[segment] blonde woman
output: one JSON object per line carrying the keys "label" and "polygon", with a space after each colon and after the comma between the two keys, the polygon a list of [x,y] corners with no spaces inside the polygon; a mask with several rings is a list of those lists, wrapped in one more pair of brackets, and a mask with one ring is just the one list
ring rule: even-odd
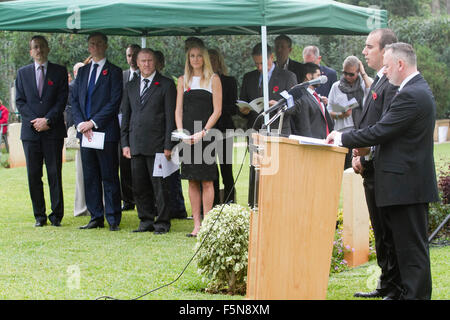
{"label": "blonde woman", "polygon": [[214,198],[214,190],[213,181],[217,179],[217,166],[213,149],[208,155],[206,148],[211,142],[211,136],[207,135],[209,130],[213,128],[221,114],[222,104],[222,88],[219,76],[215,74],[212,69],[207,49],[200,45],[193,45],[187,50],[184,76],[178,78],[176,110],[175,115],[177,129],[188,131],[192,138],[184,142],[191,146],[183,149],[184,153],[181,158],[181,178],[189,180],[189,195],[194,223],[194,230],[186,236],[195,237],[200,229],[201,223],[200,211],[203,204],[204,215],[212,209]]}

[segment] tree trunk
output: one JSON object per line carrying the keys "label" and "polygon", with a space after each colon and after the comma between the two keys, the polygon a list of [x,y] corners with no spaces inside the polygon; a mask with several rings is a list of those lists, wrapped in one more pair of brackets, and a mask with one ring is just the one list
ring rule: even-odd
{"label": "tree trunk", "polygon": [[433,15],[439,15],[440,13],[440,0],[432,0],[431,6],[431,10]]}

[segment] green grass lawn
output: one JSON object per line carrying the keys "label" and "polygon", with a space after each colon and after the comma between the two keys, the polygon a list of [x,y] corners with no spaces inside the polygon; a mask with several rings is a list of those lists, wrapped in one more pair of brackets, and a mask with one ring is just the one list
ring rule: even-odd
{"label": "green grass lawn", "polygon": [[[89,217],[73,217],[73,207],[75,187],[75,165],[72,160],[63,164],[63,182],[65,202],[65,215],[60,228],[49,226],[42,228],[35,228],[27,184],[26,168],[6,169],[0,168],[2,186],[0,194],[0,266],[0,299],[93,299],[106,295],[121,299],[131,299],[172,281],[180,274],[194,253],[195,240],[184,235],[192,230],[193,224],[192,220],[172,220],[172,227],[169,234],[158,236],[149,233],[137,234],[131,232],[139,223],[136,211],[124,212],[120,232],[110,232],[108,228],[91,230],[79,230],[78,227],[89,222]],[[196,271],[195,263],[192,263],[174,284],[152,293],[142,299],[243,299],[243,296],[214,295],[205,293],[203,289],[205,285]],[[373,275],[376,269],[374,261],[349,271],[330,275],[327,299],[353,299],[353,292],[371,289]],[[431,255],[433,282],[433,299],[450,299],[450,247],[431,248]],[[237,184],[237,201],[241,204],[247,204],[248,158],[247,154],[241,176]],[[450,158],[450,144],[436,145],[436,158],[445,157],[446,164]],[[235,163],[240,163],[245,151],[245,147],[239,147],[235,153]],[[188,212],[190,212],[186,181],[182,181]],[[45,195],[49,206],[48,188],[44,172]],[[235,177],[240,165],[234,164]],[[66,158],[71,159],[74,155],[69,151]]]}

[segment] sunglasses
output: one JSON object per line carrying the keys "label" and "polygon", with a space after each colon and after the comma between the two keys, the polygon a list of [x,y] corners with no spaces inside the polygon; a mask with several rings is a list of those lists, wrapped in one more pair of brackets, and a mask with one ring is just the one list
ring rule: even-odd
{"label": "sunglasses", "polygon": [[344,71],[341,72],[345,75],[344,76],[354,77],[355,75],[355,73],[351,73]]}

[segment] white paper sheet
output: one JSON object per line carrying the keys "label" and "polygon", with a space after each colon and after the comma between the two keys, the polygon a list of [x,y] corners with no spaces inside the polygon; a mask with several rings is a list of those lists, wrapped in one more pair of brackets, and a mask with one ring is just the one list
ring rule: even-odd
{"label": "white paper sheet", "polygon": [[170,175],[174,172],[179,169],[179,166],[171,160],[172,161],[167,160],[163,153],[156,153],[155,156],[153,175],[155,177],[161,177],[165,178]]}
{"label": "white paper sheet", "polygon": [[86,136],[82,134],[82,142],[81,146],[86,148],[90,148],[102,150],[104,149],[105,132],[98,132],[94,131],[92,136],[91,139],[86,138]]}

